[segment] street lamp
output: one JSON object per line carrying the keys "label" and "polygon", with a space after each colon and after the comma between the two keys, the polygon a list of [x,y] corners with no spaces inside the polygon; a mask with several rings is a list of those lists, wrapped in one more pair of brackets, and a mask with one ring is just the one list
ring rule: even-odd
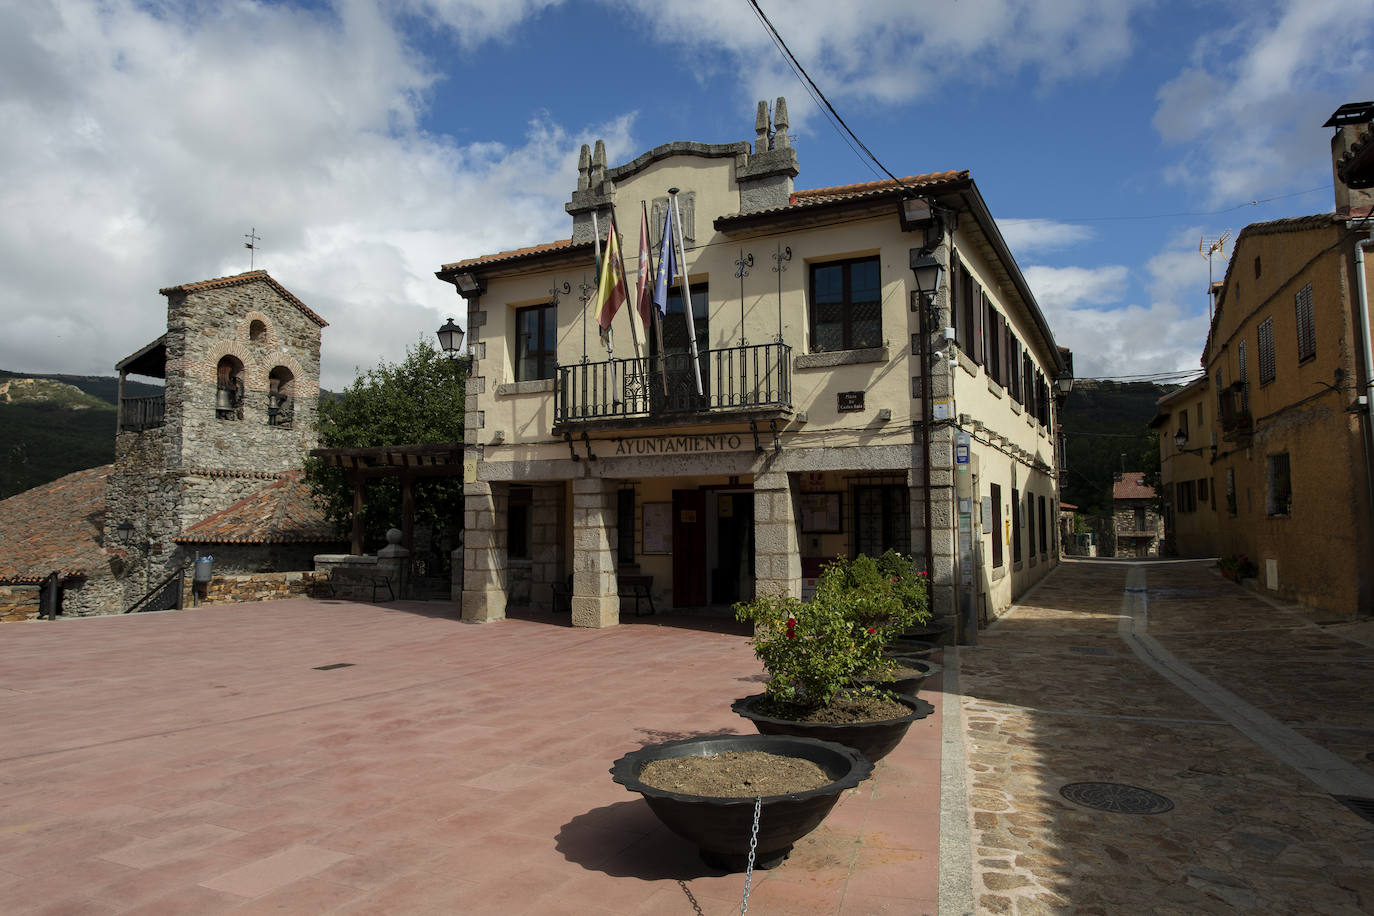
{"label": "street lamp", "polygon": [[133,536],[135,529],[132,523],[126,520],[120,523],[116,528],[116,532],[119,543],[126,548],[131,545],[133,540]]}
{"label": "street lamp", "polygon": [[450,317],[446,322],[437,332],[441,347],[444,353],[451,358],[455,358],[459,353],[464,337],[464,330],[456,325],[455,321]]}
{"label": "street lamp", "polygon": [[1187,432],[1180,430],[1174,435],[1174,441],[1178,450],[1180,451],[1184,450],[1189,438]]}
{"label": "street lamp", "polygon": [[1056,386],[1061,395],[1066,396],[1071,392],[1073,386],[1074,378],[1071,372],[1066,372],[1056,378]]}

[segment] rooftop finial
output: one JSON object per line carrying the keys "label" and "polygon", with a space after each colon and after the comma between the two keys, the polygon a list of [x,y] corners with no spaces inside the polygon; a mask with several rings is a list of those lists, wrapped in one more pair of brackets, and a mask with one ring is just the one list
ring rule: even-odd
{"label": "rooftop finial", "polygon": [[590,147],[586,144],[583,144],[580,151],[578,165],[578,177],[577,190],[587,190],[589,186],[589,172],[591,161]]}
{"label": "rooftop finial", "polygon": [[789,122],[785,97],[777,97],[773,117],[775,131],[773,142],[773,147],[779,149],[789,148],[790,143],[787,132]]}
{"label": "rooftop finial", "polygon": [[770,122],[767,102],[762,100],[758,102],[755,127],[756,133],[756,139],[754,149],[755,153],[766,151],[769,147]]}
{"label": "rooftop finial", "polygon": [[595,144],[589,176],[592,187],[599,187],[604,180],[606,167],[606,156],[604,140],[597,140]]}

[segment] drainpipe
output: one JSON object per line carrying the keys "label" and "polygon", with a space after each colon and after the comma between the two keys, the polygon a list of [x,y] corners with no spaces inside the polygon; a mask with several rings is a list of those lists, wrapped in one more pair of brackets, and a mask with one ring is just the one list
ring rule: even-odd
{"label": "drainpipe", "polygon": [[1358,313],[1360,324],[1361,342],[1360,351],[1363,358],[1365,379],[1363,389],[1364,405],[1361,415],[1366,434],[1366,450],[1365,457],[1367,489],[1369,495],[1371,523],[1374,523],[1374,419],[1371,415],[1371,410],[1374,406],[1374,355],[1372,351],[1369,305],[1367,294],[1367,273],[1365,255],[1366,246],[1374,244],[1374,230],[1369,238],[1357,241],[1355,245],[1355,254]]}

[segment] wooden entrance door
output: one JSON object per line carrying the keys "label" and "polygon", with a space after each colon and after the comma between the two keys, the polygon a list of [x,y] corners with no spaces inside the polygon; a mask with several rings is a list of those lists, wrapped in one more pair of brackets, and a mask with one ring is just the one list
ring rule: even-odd
{"label": "wooden entrance door", "polygon": [[678,608],[704,606],[707,602],[705,496],[701,490],[673,490],[673,605]]}

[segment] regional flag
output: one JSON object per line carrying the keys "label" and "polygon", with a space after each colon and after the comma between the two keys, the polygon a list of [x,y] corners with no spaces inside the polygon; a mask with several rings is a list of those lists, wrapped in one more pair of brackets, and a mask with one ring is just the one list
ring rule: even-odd
{"label": "regional flag", "polygon": [[651,306],[653,301],[654,285],[652,278],[651,256],[647,223],[647,212],[642,201],[641,206],[641,230],[639,244],[639,259],[637,277],[637,308],[643,327],[647,330],[651,324]]}
{"label": "regional flag", "polygon": [[599,283],[596,294],[597,319],[603,339],[607,337],[614,315],[627,300],[627,288],[622,259],[613,218],[609,223]]}
{"label": "regional flag", "polygon": [[656,275],[653,296],[653,301],[661,316],[665,314],[668,302],[669,291],[676,273],[675,252],[671,228],[672,224],[671,208],[665,208],[665,222],[662,235],[658,267]]}

